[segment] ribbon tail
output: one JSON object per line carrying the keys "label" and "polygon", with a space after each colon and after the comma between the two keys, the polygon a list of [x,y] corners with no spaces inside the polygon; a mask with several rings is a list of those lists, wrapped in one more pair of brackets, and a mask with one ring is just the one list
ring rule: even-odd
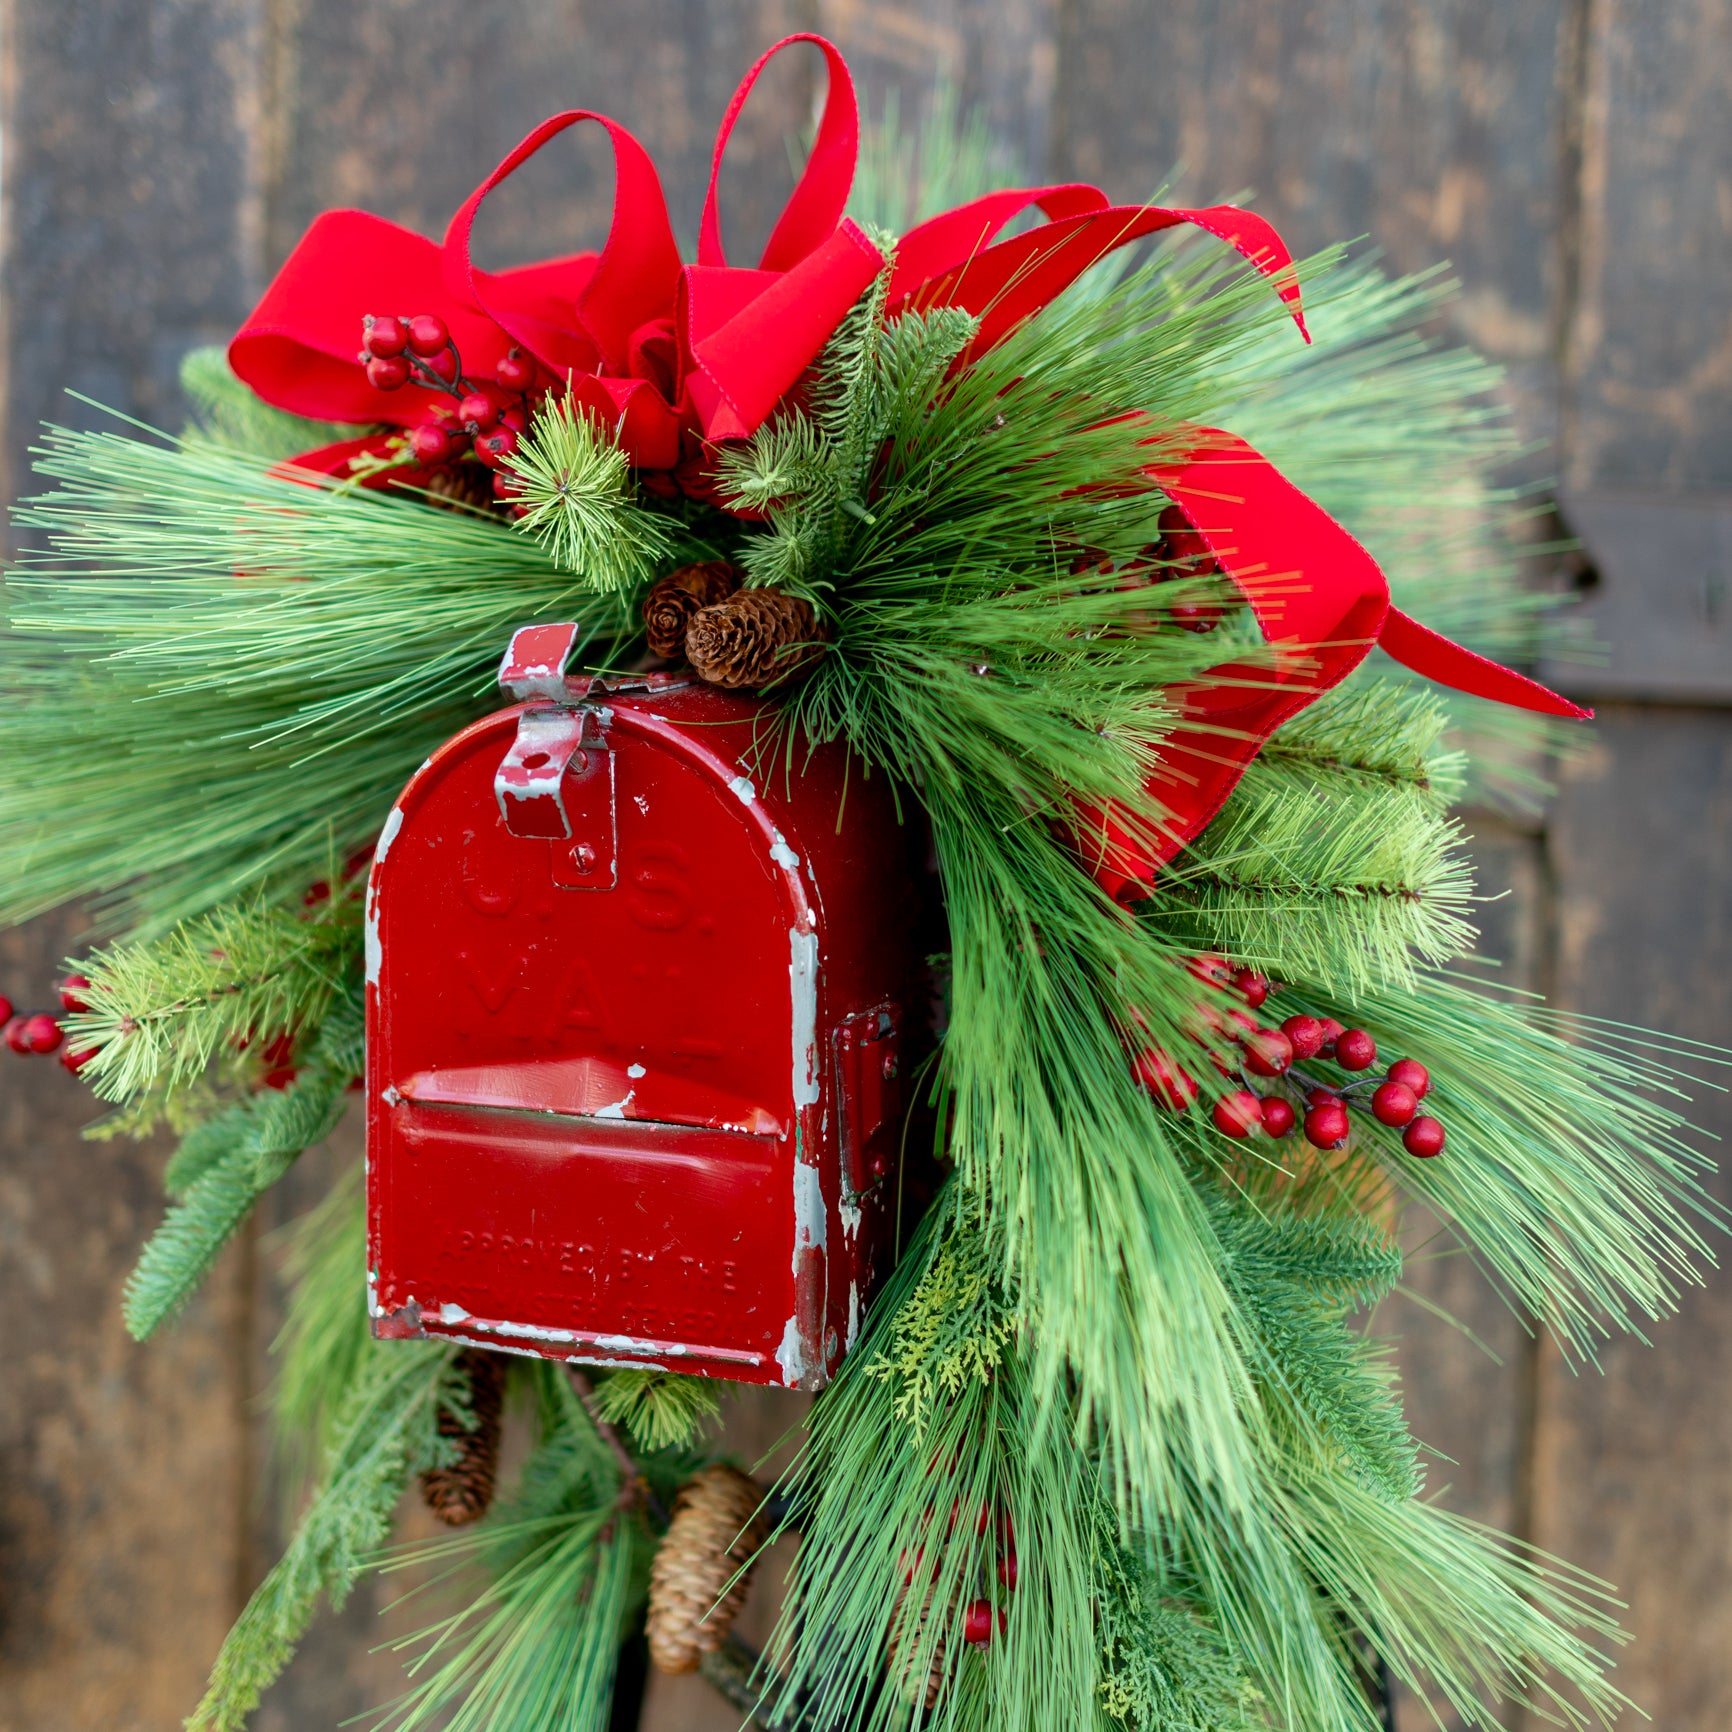
{"label": "ribbon tail", "polygon": [[1589,719],[1593,712],[1555,693],[1538,682],[1457,644],[1391,605],[1385,616],[1377,642],[1395,661],[1438,684],[1512,707],[1573,719]]}

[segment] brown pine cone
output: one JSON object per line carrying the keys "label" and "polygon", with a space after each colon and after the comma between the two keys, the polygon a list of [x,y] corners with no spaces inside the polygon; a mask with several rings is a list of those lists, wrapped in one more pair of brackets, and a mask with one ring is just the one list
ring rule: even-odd
{"label": "brown pine cone", "polygon": [[781,684],[807,670],[821,654],[826,635],[809,602],[776,589],[748,589],[694,614],[686,630],[685,655],[699,678],[721,687],[761,689]]}
{"label": "brown pine cone", "polygon": [[686,1483],[678,1493],[669,1527],[652,1562],[646,1625],[651,1655],[658,1669],[672,1675],[696,1670],[704,1654],[719,1649],[744,1602],[749,1584],[747,1574],[736,1575],[764,1543],[769,1531],[759,1512],[763,1491],[752,1479],[725,1465],[713,1465]]}
{"label": "brown pine cone", "polygon": [[927,1596],[918,1616],[905,1631],[905,1652],[896,1637],[905,1615],[906,1589],[899,1590],[888,1643],[887,1662],[891,1681],[899,1701],[929,1710],[935,1706],[947,1674],[947,1619],[938,1617],[935,1644],[924,1674],[916,1670],[920,1650],[931,1630],[934,1617],[933,1600],[937,1590],[934,1583],[927,1591]]}
{"label": "brown pine cone", "polygon": [[441,1405],[436,1421],[439,1434],[455,1443],[461,1454],[451,1466],[431,1468],[421,1478],[422,1495],[430,1510],[447,1525],[463,1526],[482,1518],[492,1501],[499,1453],[505,1376],[505,1357],[482,1349],[466,1349],[457,1356],[455,1368],[467,1381],[476,1427],[469,1431],[456,1413]]}
{"label": "brown pine cone", "polygon": [[718,560],[686,565],[659,579],[647,593],[642,607],[648,646],[654,655],[672,659],[684,659],[687,626],[694,613],[723,600],[739,589],[744,574],[728,561]]}
{"label": "brown pine cone", "polygon": [[484,465],[473,461],[460,461],[430,471],[417,483],[428,497],[427,503],[446,508],[465,506],[480,510],[495,511],[498,505],[492,490],[493,475]]}

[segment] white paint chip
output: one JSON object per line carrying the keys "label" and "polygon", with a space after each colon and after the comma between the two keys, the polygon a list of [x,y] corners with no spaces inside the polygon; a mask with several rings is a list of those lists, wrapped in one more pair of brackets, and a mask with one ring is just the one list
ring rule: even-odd
{"label": "white paint chip", "polygon": [[635,1063],[627,1067],[627,1076],[633,1079],[640,1079],[646,1075],[646,1067],[639,1063]]}
{"label": "white paint chip", "polygon": [[749,806],[756,801],[755,787],[749,777],[741,775],[729,782],[728,787],[742,803]]}
{"label": "white paint chip", "polygon": [[793,1103],[796,1110],[817,1103],[820,1097],[816,1043],[818,952],[816,934],[790,929],[791,962],[792,1052]]}

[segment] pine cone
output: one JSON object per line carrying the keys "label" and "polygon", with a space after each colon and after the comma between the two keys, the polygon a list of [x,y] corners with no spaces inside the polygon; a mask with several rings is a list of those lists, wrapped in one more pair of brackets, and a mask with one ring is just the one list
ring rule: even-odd
{"label": "pine cone", "polygon": [[649,650],[658,657],[684,659],[687,626],[694,613],[723,600],[739,589],[743,574],[730,562],[719,560],[686,565],[658,580],[647,593],[642,607]]}
{"label": "pine cone", "polygon": [[742,590],[719,604],[708,606],[694,614],[686,631],[685,654],[700,679],[725,688],[765,688],[781,684],[809,668],[821,653],[826,636],[809,602],[775,589]]}
{"label": "pine cone", "polygon": [[[887,1660],[889,1676],[898,1699],[909,1705],[930,1710],[935,1706],[947,1675],[947,1619],[939,1617],[935,1643],[927,1670],[923,1674],[916,1671],[919,1648],[927,1638],[934,1617],[933,1600],[937,1589],[934,1583],[927,1591],[927,1596],[918,1617],[906,1634],[906,1654],[900,1651],[896,1635],[904,1615],[905,1588],[898,1592],[888,1644]],[[953,1607],[949,1621],[955,1621]]]}
{"label": "pine cone", "polygon": [[459,461],[430,471],[419,483],[427,497],[427,503],[446,508],[461,506],[482,510],[495,511],[498,504],[492,489],[493,474],[484,465],[473,461]]}
{"label": "pine cone", "polygon": [[766,1540],[768,1529],[758,1511],[763,1491],[752,1479],[727,1466],[713,1465],[685,1484],[677,1496],[671,1522],[652,1563],[646,1628],[652,1659],[659,1670],[672,1674],[696,1671],[703,1655],[720,1648],[743,1604],[749,1583],[746,1574],[734,1579],[741,1564],[749,1561]]}
{"label": "pine cone", "polygon": [[467,1381],[476,1427],[469,1431],[457,1414],[442,1405],[436,1419],[439,1435],[454,1442],[461,1454],[453,1466],[432,1468],[421,1476],[423,1500],[440,1520],[451,1526],[463,1526],[482,1518],[492,1501],[499,1453],[505,1374],[504,1356],[480,1349],[466,1349],[457,1356],[455,1367]]}

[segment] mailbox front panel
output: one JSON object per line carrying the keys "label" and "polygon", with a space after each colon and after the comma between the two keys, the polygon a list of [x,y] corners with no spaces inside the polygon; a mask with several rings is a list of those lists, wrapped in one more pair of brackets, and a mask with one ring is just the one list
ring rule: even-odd
{"label": "mailbox front panel", "polygon": [[[699,688],[571,718],[509,710],[478,724],[439,752],[404,793],[382,839],[369,890],[369,1231],[373,1313],[378,1334],[453,1334],[516,1350],[812,1387],[826,1378],[852,1335],[881,1258],[889,1201],[864,1165],[863,1137],[887,1143],[881,1047],[889,1070],[909,975],[907,946],[882,892],[907,849],[881,833],[883,790],[839,798],[840,781],[823,761],[776,800],[743,775],[756,709]],[[513,835],[502,817],[494,779],[509,752],[532,764],[560,730],[588,741],[563,789],[567,837]],[[866,925],[839,944],[830,926],[837,913]],[[873,1072],[840,1103],[837,1081]]]}

